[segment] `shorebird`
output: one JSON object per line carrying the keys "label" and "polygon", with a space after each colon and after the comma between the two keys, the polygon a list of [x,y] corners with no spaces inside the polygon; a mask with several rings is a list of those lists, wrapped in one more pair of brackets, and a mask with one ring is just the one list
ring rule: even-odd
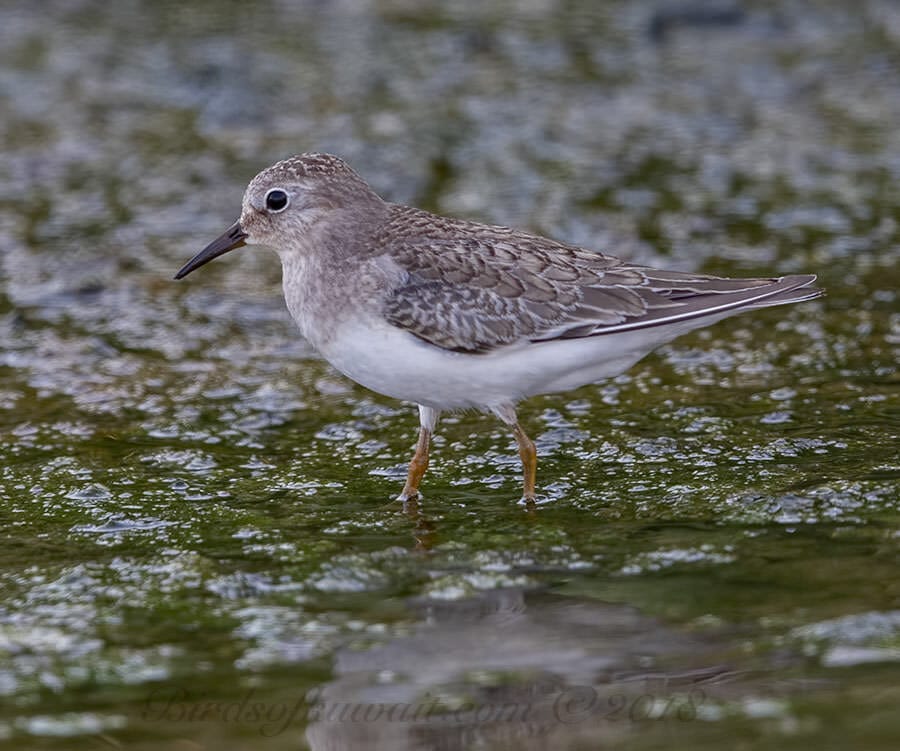
{"label": "shorebird", "polygon": [[685,333],[743,311],[813,299],[823,293],[813,286],[814,274],[764,278],[726,278],[652,268],[518,230],[450,218],[383,200],[344,160],[329,154],[307,153],[288,158],[261,171],[246,188],[239,220],[177,271],[178,280],[218,256],[248,244],[272,247],[281,258],[285,304],[303,335],[339,372],[375,392],[418,404],[420,431],[400,500],[415,499],[428,464],[430,440],[442,411],[474,408],[492,412],[513,431],[523,468],[523,501],[535,501],[536,448],[517,420],[516,402],[533,395],[564,391],[621,374],[653,349]]}

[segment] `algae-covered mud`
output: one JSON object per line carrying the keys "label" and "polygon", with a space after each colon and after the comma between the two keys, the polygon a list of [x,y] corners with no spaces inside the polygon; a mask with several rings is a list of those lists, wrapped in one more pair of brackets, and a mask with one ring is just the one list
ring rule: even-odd
{"label": "algae-covered mud", "polygon": [[[544,749],[896,748],[900,738],[900,466],[897,362],[900,351],[900,9],[894,3],[430,2],[12,2],[0,8],[0,275],[0,746],[19,749]],[[395,503],[418,427],[414,408],[367,392],[335,373],[298,337],[282,304],[277,257],[263,249],[237,251],[177,284],[175,270],[237,217],[243,188],[259,168],[304,149],[345,156],[385,197],[458,216],[517,226],[654,265],[732,275],[817,272],[828,296],[811,303],[744,315],[675,341],[613,381],[527,402],[519,414],[538,446],[543,503],[530,512],[517,504],[520,473],[512,436],[492,417],[464,413],[442,421],[421,503],[404,509]]]}

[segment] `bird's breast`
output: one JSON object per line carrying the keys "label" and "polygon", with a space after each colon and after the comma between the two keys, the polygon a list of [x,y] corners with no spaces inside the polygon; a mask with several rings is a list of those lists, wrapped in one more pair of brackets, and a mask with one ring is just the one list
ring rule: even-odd
{"label": "bird's breast", "polygon": [[355,322],[380,319],[388,284],[379,270],[367,268],[365,264],[355,265],[313,256],[282,258],[284,296],[287,308],[301,332],[313,346],[322,351],[338,336],[340,330]]}

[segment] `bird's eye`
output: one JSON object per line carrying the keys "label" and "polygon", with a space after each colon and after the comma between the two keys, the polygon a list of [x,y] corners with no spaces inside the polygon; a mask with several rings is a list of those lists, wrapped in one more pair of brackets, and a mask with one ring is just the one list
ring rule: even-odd
{"label": "bird's eye", "polygon": [[266,193],[265,200],[265,204],[267,209],[273,212],[279,212],[285,209],[289,202],[289,197],[285,190],[275,188],[270,190]]}

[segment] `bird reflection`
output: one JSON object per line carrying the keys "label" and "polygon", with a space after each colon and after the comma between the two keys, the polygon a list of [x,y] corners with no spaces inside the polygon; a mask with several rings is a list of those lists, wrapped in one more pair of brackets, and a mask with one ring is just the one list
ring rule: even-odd
{"label": "bird reflection", "polygon": [[[739,705],[745,697],[778,695],[771,679],[775,673],[738,664],[727,639],[668,626],[630,606],[505,587],[458,600],[423,598],[413,603],[422,621],[410,632],[367,650],[345,649],[336,654],[333,680],[317,689],[305,736],[311,749],[417,751],[421,749],[514,748],[518,751],[560,748],[599,748],[663,724],[679,726],[679,732],[689,732],[691,721]],[[783,654],[777,669],[785,667]]]}
{"label": "bird reflection", "polygon": [[[407,500],[395,502],[400,504],[399,512],[405,515],[413,525],[411,530],[414,540],[413,551],[428,552],[437,545],[439,539],[436,522],[426,515],[424,505],[420,503],[418,498],[412,498]],[[524,515],[527,522],[534,523],[538,521],[538,513],[539,505],[532,501],[521,503],[520,510]]]}
{"label": "bird reflection", "polygon": [[402,501],[402,511],[409,519],[413,525],[412,533],[415,541],[413,550],[426,552],[436,544],[436,525],[425,516],[424,510],[416,498]]}

